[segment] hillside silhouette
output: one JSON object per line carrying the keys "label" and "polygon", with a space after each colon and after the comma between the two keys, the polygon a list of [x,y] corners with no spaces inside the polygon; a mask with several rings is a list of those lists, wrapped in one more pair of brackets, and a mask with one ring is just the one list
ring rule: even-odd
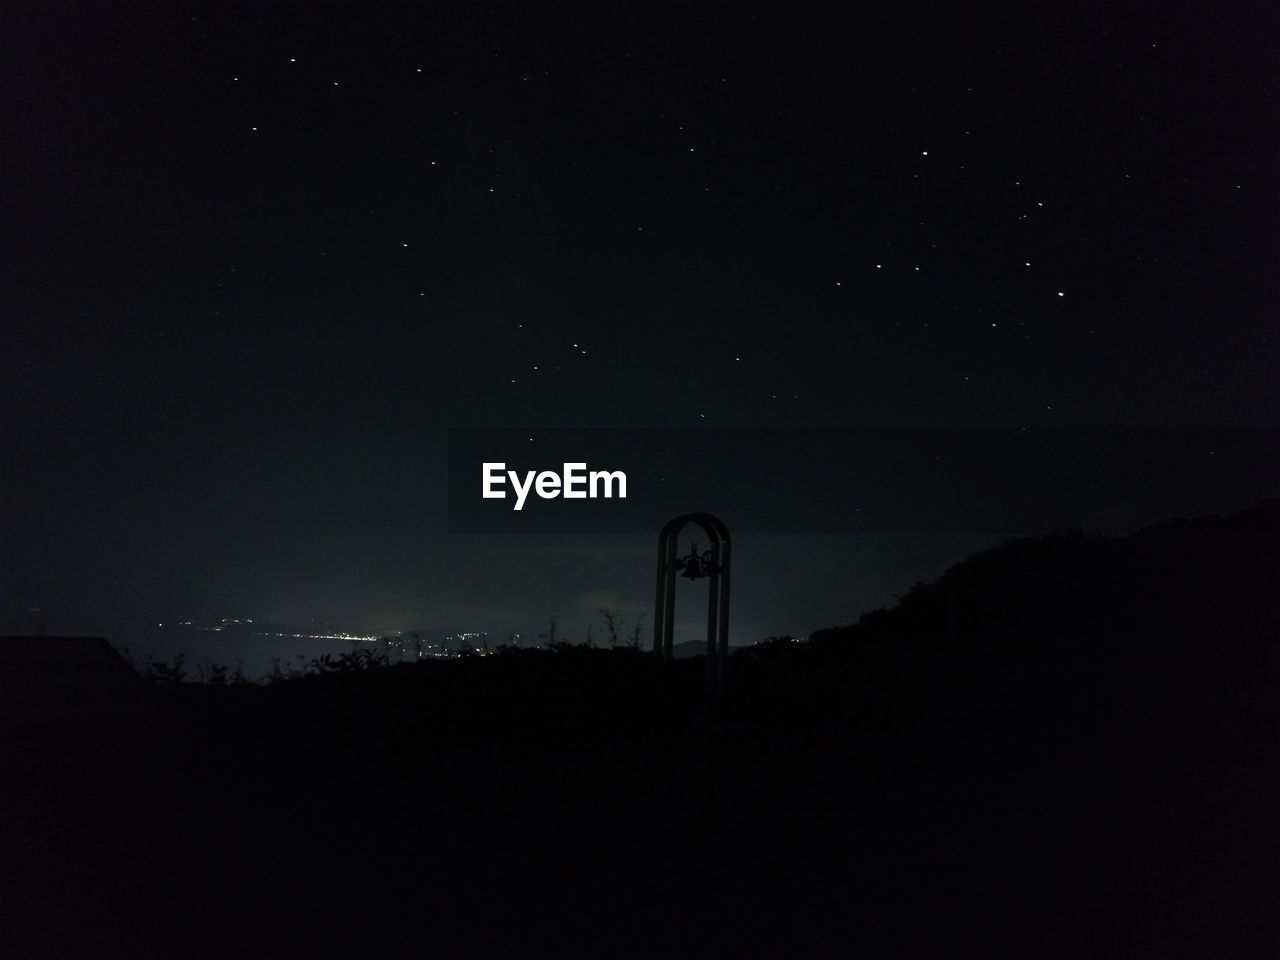
{"label": "hillside silhouette", "polygon": [[146,717],[11,724],[4,732],[3,957],[284,957],[344,949],[360,955],[771,956],[1265,957],[1280,953],[1280,837],[1275,820],[1280,783],[1280,500],[1238,514],[1162,523],[1122,538],[1063,532],[1017,540],[970,557],[881,610],[800,641],[777,637],[736,653],[722,702],[707,701],[700,657],[663,664],[642,650],[561,646],[403,665],[341,664],[270,685],[151,683]]}

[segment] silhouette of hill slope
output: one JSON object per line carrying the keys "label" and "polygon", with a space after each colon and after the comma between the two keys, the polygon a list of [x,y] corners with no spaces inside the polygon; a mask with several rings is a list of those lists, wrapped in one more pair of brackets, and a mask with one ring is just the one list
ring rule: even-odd
{"label": "silhouette of hill slope", "polygon": [[1236,515],[1164,522],[1125,537],[1104,538],[1068,531],[1014,541],[975,555],[952,567],[937,582],[917,584],[893,610],[868,613],[856,626],[819,632],[811,638],[817,647],[847,642],[874,643],[887,638],[932,650],[1023,656],[1043,655],[1051,644],[1055,653],[1090,650],[1169,661],[1204,655],[1211,640],[1219,641],[1204,666],[1226,669],[1262,666],[1269,651],[1274,654],[1277,635],[1269,629],[1276,624],[1280,600],[1280,500],[1270,500]]}
{"label": "silhouette of hill slope", "polygon": [[1280,945],[1276,798],[1280,798],[1277,503],[1230,517],[1176,521],[1113,540],[1063,533],[1017,541],[971,557],[885,610],[803,642],[765,642],[735,655],[730,685],[717,710],[705,701],[700,659],[663,665],[639,651],[562,648],[315,676],[264,687],[156,686],[150,719],[14,731],[6,738],[0,856],[0,952],[6,957],[270,957],[350,948],[370,957],[422,952],[588,956],[870,956],[1265,957]]}

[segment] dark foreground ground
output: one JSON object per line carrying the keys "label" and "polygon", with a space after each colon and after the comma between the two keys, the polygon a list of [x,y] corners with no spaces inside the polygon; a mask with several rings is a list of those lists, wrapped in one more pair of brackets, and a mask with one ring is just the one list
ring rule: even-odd
{"label": "dark foreground ground", "polygon": [[1280,675],[1275,508],[1229,518],[1162,527],[1119,542],[1047,537],[977,556],[887,612],[804,643],[776,642],[739,659],[720,710],[705,701],[700,660],[664,666],[637,652],[559,650],[339,674],[262,687],[155,686],[150,716],[90,726],[24,725],[4,735],[2,956],[8,960],[42,957],[297,957],[343,950],[355,955],[1040,957],[1215,958],[1280,956]]}

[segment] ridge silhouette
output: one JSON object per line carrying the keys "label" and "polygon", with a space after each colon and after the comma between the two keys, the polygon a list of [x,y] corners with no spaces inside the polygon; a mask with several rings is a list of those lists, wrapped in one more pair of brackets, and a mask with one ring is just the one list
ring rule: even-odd
{"label": "ridge silhouette", "polygon": [[0,956],[31,957],[270,957],[346,949],[371,957],[407,953],[597,956],[805,956],[894,955],[1262,957],[1278,942],[1275,797],[1280,789],[1280,500],[1230,516],[1171,521],[1114,539],[1062,532],[1017,540],[972,556],[853,625],[816,632],[808,643],[779,637],[735,653],[721,709],[709,710],[697,658],[665,664],[635,648],[508,649],[482,658],[322,672],[269,685],[151,684],[149,715],[5,730]]}

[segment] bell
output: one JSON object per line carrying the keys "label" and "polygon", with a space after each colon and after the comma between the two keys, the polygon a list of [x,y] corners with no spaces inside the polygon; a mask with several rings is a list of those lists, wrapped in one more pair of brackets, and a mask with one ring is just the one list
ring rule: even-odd
{"label": "bell", "polygon": [[677,560],[676,569],[683,569],[681,576],[686,579],[694,580],[708,577],[706,560],[697,553],[697,543],[693,543],[689,557]]}

